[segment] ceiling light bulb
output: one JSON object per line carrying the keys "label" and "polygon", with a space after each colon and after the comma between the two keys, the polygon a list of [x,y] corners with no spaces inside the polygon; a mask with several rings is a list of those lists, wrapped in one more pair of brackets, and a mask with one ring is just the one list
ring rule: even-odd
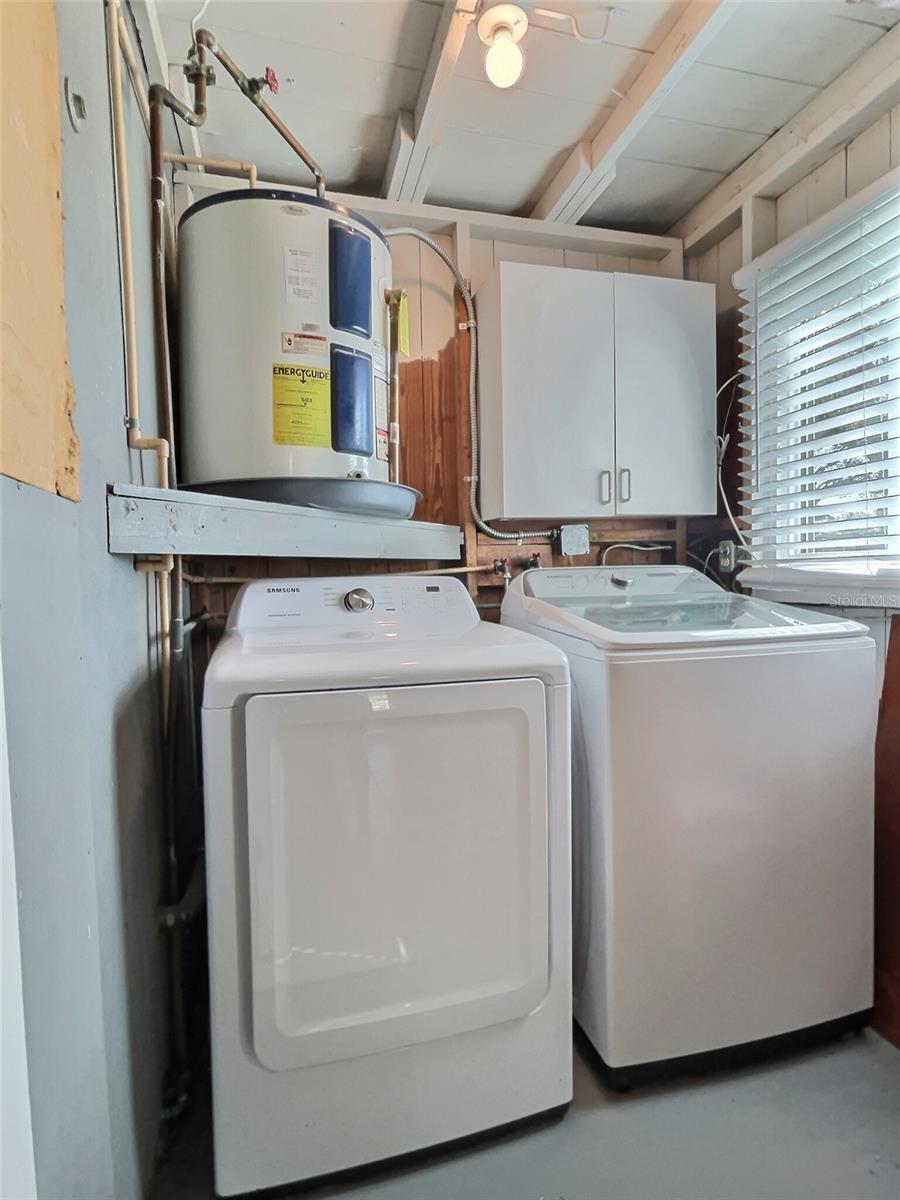
{"label": "ceiling light bulb", "polygon": [[521,76],[524,64],[524,56],[520,47],[514,39],[512,30],[504,25],[495,30],[492,42],[486,54],[485,68],[488,79],[498,88],[507,88],[515,84]]}

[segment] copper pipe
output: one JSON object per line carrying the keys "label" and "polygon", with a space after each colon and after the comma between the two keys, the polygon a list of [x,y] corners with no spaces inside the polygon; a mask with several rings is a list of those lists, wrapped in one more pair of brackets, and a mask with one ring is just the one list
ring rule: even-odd
{"label": "copper pipe", "polygon": [[151,88],[150,119],[151,166],[151,238],[155,360],[160,402],[160,413],[170,450],[168,486],[177,488],[177,470],[174,451],[174,417],[168,330],[166,287],[166,258],[164,244],[164,216],[166,209],[163,138],[163,104],[154,95]]}
{"label": "copper pipe", "polygon": [[204,47],[208,48],[237,84],[241,92],[257,107],[313,174],[316,181],[316,195],[321,198],[325,190],[325,176],[321,167],[261,96],[262,82],[248,77],[218,44],[214,36],[209,30],[201,29],[196,33],[196,46],[199,57]]}
{"label": "copper pipe", "polygon": [[[148,137],[150,136],[150,113],[147,93],[125,19],[120,9],[118,15],[118,42],[126,64],[133,89]],[[173,221],[167,209],[165,228],[167,283],[170,288],[174,289],[176,283],[175,264],[175,237]]]}

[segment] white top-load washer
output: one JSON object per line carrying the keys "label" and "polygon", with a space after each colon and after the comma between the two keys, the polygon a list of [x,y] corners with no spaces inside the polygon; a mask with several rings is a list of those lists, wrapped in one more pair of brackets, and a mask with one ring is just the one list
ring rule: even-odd
{"label": "white top-load washer", "polygon": [[569,658],[573,691],[574,941],[575,1015],[615,1082],[627,1086],[660,1073],[698,1064],[687,1058],[754,1042],[756,1053],[772,1038],[815,1027],[822,1036],[847,1020],[860,1024],[872,1000],[874,643],[855,622],[730,594],[695,570],[674,565],[530,570],[514,580],[503,603],[502,622],[538,634],[564,650]]}
{"label": "white top-load washer", "polygon": [[209,912],[215,1167],[217,1192],[226,1195],[283,1184],[418,1150],[565,1105],[571,1098],[571,935],[568,669],[563,654],[543,640],[481,621],[465,588],[454,578],[388,576],[353,579],[265,579],[243,587],[207,672],[203,706],[206,836]]}

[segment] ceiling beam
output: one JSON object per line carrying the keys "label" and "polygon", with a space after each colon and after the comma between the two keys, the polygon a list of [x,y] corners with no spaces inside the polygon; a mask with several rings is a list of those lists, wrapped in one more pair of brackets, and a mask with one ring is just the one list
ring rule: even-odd
{"label": "ceiling beam", "polygon": [[448,96],[449,87],[469,26],[473,20],[479,0],[445,0],[428,64],[421,85],[414,113],[399,113],[384,183],[384,193],[388,199],[408,203],[423,202],[434,169]]}
{"label": "ceiling beam", "polygon": [[838,150],[900,101],[900,24],[884,35],[792,119],[673,226],[669,234],[683,239],[686,252],[700,253],[726,233],[751,200],[760,197],[774,199],[827,160]]}
{"label": "ceiling beam", "polygon": [[615,179],[617,161],[730,18],[740,0],[693,0],[593,140],[580,142],[542,195],[531,215],[546,220],[575,223],[584,215]]}

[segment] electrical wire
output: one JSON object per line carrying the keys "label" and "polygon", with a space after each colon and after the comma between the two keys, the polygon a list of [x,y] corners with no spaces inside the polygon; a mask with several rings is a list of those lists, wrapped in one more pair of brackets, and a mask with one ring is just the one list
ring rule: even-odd
{"label": "electrical wire", "polygon": [[641,551],[660,550],[668,550],[671,548],[669,544],[653,544],[621,543],[614,543],[605,547],[601,556],[601,565],[606,565],[606,559],[609,552],[616,549],[629,549]]}
{"label": "electrical wire", "polygon": [[466,311],[466,327],[470,334],[469,379],[469,408],[472,464],[471,468],[469,496],[470,513],[477,528],[496,540],[518,542],[531,538],[554,538],[558,532],[557,528],[534,530],[500,531],[494,528],[483,519],[480,513],[477,494],[480,465],[477,376],[477,326],[472,295],[456,264],[437,242],[414,226],[382,230],[386,239],[401,236],[410,236],[417,239],[434,251],[449,269],[461,294]]}
{"label": "electrical wire", "polygon": [[719,573],[709,568],[709,563],[714,554],[720,553],[717,546],[708,552],[704,560],[700,556],[690,551],[686,551],[686,556],[701,564],[704,575],[713,574],[723,588],[725,585]]}
{"label": "electrical wire", "polygon": [[596,44],[605,42],[608,32],[610,19],[616,9],[610,6],[604,8],[605,21],[602,33],[595,35],[585,35],[581,33],[576,17],[572,14],[548,9],[542,7],[533,9],[534,15],[545,16],[555,20],[567,22],[571,25],[571,35],[579,42],[583,44]]}
{"label": "electrical wire", "polygon": [[[715,440],[717,455],[717,484],[726,514],[741,546],[752,556],[752,551],[742,529],[738,525],[725,492],[722,476],[722,469],[726,452],[730,441],[730,434],[725,431],[737,390],[736,382],[721,427],[721,432],[715,435]],[[727,386],[733,382],[739,381],[743,370],[738,370],[721,385],[716,394],[714,406]]]}
{"label": "electrical wire", "polygon": [[201,6],[191,21],[192,47],[196,52],[196,45],[197,25],[205,13],[210,3],[210,0],[203,0]]}
{"label": "electrical wire", "polygon": [[[598,35],[585,35],[581,33],[578,23],[574,15],[544,8],[535,8],[532,14],[547,17],[554,20],[568,22],[572,28],[569,33],[563,30],[555,30],[536,25],[531,27],[564,36],[571,36],[581,44],[606,44],[611,15],[617,11],[616,7],[609,6],[604,9],[606,19],[602,33]],[[620,99],[626,99],[626,94],[607,84],[607,89]]]}

